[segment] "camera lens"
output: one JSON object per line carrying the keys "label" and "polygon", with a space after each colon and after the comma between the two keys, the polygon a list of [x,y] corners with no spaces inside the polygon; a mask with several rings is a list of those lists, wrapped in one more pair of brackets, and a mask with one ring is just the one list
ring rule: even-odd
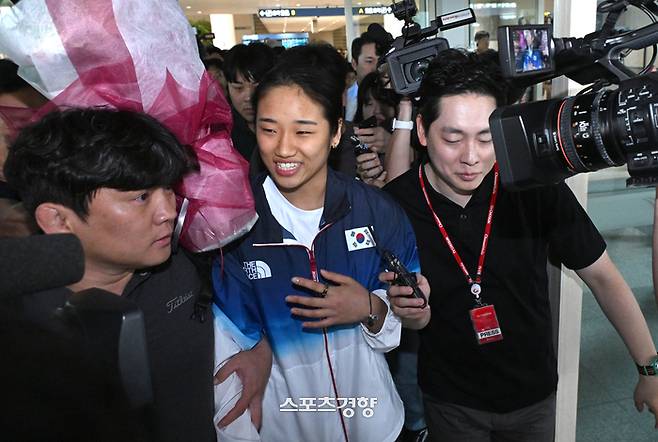
{"label": "camera lens", "polygon": [[617,134],[623,133],[616,118],[617,110],[614,100],[615,93],[605,91],[594,94],[587,94],[564,99],[557,108],[557,113],[554,117],[557,130],[557,146],[568,168],[575,173],[599,170],[608,167],[623,165],[625,161],[624,151],[619,146]]}
{"label": "camera lens", "polygon": [[422,58],[424,59],[417,60],[411,63],[409,68],[410,80],[414,82],[421,81],[429,66],[430,62],[430,58]]}
{"label": "camera lens", "polygon": [[627,164],[630,176],[629,185],[645,185],[658,183],[658,76],[648,75],[623,82],[617,90],[607,90],[560,99],[520,104],[496,110],[490,119],[490,123],[497,159],[501,165],[501,176],[503,184],[517,189],[558,182],[572,175]]}

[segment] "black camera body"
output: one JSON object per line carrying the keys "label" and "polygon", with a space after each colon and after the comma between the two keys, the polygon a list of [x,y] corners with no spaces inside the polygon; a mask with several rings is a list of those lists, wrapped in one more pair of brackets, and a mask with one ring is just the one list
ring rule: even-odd
{"label": "black camera body", "polygon": [[446,38],[435,37],[439,31],[450,29],[476,22],[475,14],[471,8],[464,9],[439,16],[425,29],[411,20],[417,11],[414,0],[404,0],[398,3],[393,3],[392,8],[397,19],[405,21],[401,36],[395,39],[389,52],[381,59],[381,63],[387,62],[392,85],[395,91],[400,95],[413,96],[420,87],[420,83],[431,61],[440,52],[450,47]]}
{"label": "black camera body", "polygon": [[658,175],[658,74],[654,73],[622,81],[616,90],[607,90],[560,99],[528,103],[497,109],[489,119],[497,158],[500,165],[502,182],[513,188],[524,188],[555,183],[575,174],[627,164],[630,177],[626,183],[630,186],[655,185]]}
{"label": "black camera body", "polygon": [[433,39],[418,42],[417,44],[403,48],[396,52],[394,56],[388,58],[389,73],[393,87],[398,94],[405,95],[413,95],[418,89],[425,73],[432,59],[436,57],[439,52],[449,48],[449,42],[444,38],[437,37]]}
{"label": "black camera body", "polygon": [[[658,23],[653,23],[641,29],[622,33],[614,30],[614,23],[625,8],[626,1],[611,1],[602,3],[599,12],[608,12],[608,17],[602,29],[581,39],[569,38],[556,39],[551,37],[550,26],[544,25],[503,27],[498,30],[501,65],[505,75],[517,84],[527,85],[564,75],[582,83],[598,82],[577,96],[514,105],[496,109],[489,118],[497,161],[500,165],[502,184],[511,189],[520,189],[556,183],[576,174],[627,164],[630,177],[627,181],[627,186],[655,186],[658,182],[658,73],[647,73],[652,62],[638,75],[623,65],[623,53],[629,49],[640,49],[652,45],[658,44]],[[544,53],[540,62],[524,65],[522,60],[525,56],[521,36],[536,44],[534,49]],[[658,16],[658,7],[653,0],[630,0],[631,5],[640,6]],[[613,83],[618,84],[616,88],[603,88]]]}

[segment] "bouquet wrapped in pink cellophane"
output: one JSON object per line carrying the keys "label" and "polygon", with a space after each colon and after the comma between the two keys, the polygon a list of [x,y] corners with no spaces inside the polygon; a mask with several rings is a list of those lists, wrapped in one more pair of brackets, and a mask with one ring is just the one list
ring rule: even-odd
{"label": "bouquet wrapped in pink cellophane", "polygon": [[[199,160],[200,172],[189,175],[175,188],[180,206],[185,206],[185,216],[180,218],[180,243],[191,251],[205,251],[220,247],[247,232],[257,219],[248,179],[248,164],[233,147],[230,135],[232,124],[230,107],[216,82],[211,80],[199,58],[196,40],[192,28],[175,0],[23,0],[0,17],[0,51],[19,65],[19,74],[52,102],[35,112],[32,121],[54,108],[105,106],[148,113],[169,128],[182,143],[192,146]],[[2,108],[0,113],[11,122],[10,127],[19,128],[26,118],[8,108]]]}

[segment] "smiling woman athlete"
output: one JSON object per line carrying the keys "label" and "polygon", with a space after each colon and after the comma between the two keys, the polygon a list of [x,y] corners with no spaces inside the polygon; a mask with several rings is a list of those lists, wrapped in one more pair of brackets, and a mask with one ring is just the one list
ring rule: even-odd
{"label": "smiling woman athlete", "polygon": [[[342,119],[342,94],[345,79],[325,67],[340,64],[341,58],[332,47],[311,45],[288,50],[275,68],[261,81],[255,94],[256,131],[261,157],[268,171],[252,183],[259,219],[253,230],[212,266],[216,304],[226,316],[229,330],[234,323],[241,335],[239,341],[251,346],[266,338],[273,349],[273,366],[263,403],[262,426],[259,437],[266,441],[316,440],[327,441],[395,441],[403,422],[403,409],[383,354],[398,345],[401,326],[422,327],[430,320],[429,308],[418,308],[423,301],[396,296],[410,293],[406,288],[389,288],[377,278],[384,268],[380,252],[386,248],[396,254],[410,271],[419,271],[415,240],[410,224],[401,209],[379,190],[327,168],[329,152],[339,142]],[[420,287],[426,291],[426,280],[419,275]]]}

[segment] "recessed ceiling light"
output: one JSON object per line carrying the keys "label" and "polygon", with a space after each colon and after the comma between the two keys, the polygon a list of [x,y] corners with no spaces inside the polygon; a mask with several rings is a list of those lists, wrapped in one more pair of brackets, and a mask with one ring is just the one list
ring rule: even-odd
{"label": "recessed ceiling light", "polygon": [[191,9],[192,7],[188,5],[187,7],[186,5],[186,9]]}
{"label": "recessed ceiling light", "polygon": [[197,10],[197,14],[202,14],[203,12],[199,10],[198,12]]}
{"label": "recessed ceiling light", "polygon": [[298,3],[297,2],[296,7],[300,7],[301,5],[302,4]]}

